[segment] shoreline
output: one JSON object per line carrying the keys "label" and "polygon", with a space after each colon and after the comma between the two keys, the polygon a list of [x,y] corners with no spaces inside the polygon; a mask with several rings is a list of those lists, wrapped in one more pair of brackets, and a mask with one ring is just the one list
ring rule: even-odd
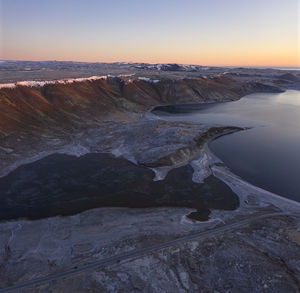
{"label": "shoreline", "polygon": [[[199,151],[199,155],[194,155],[188,159],[171,166],[165,166],[153,168],[147,167],[148,169],[153,171],[155,175],[154,180],[163,180],[168,173],[173,169],[187,165],[192,165],[195,175],[196,171],[193,165],[195,161],[201,161],[197,169],[199,171],[204,173],[204,178],[200,178],[200,181],[195,181],[196,183],[200,183],[206,178],[208,173],[223,181],[227,185],[235,192],[240,199],[241,206],[243,204],[249,194],[258,193],[257,198],[258,201],[267,202],[271,203],[283,209],[288,209],[300,211],[300,202],[295,201],[268,191],[253,184],[252,184],[241,178],[236,174],[232,173],[222,160],[215,155],[209,148],[208,144],[219,137],[247,129],[247,128],[228,129],[221,133],[218,133],[207,139],[203,146]],[[20,167],[24,165],[36,162],[50,155],[59,154],[64,154],[76,157],[80,157],[90,153],[103,153],[102,151],[98,152],[92,151],[85,147],[78,144],[76,145],[69,144],[58,150],[48,151],[44,151],[32,157],[26,158],[9,166],[0,173],[0,179],[10,174]],[[202,163],[203,156],[206,156],[207,162]],[[159,176],[160,171],[164,172],[163,176]],[[118,157],[112,152],[106,152],[112,154],[113,156]],[[208,131],[215,127],[213,126],[208,128]],[[222,166],[216,166],[217,163],[222,164]],[[125,156],[124,159],[129,160]]]}
{"label": "shoreline", "polygon": [[[294,210],[300,212],[300,202],[298,202],[280,195],[273,193],[248,182],[240,177],[236,174],[231,172],[229,168],[225,165],[223,161],[219,158],[210,150],[208,145],[211,140],[206,143],[204,152],[207,156],[209,161],[209,167],[213,175],[224,182],[226,184],[238,195],[240,199],[240,203],[247,206],[248,195],[254,195],[253,192],[257,193],[256,198],[259,202],[257,203],[270,203],[284,210],[289,209],[290,211]],[[215,165],[218,163],[223,165],[221,166]]]}
{"label": "shoreline", "polygon": [[[207,156],[208,160],[208,167],[212,175],[221,180],[226,184],[239,196],[241,203],[247,197],[241,193],[246,193],[250,194],[254,192],[258,194],[257,199],[263,202],[267,202],[273,204],[278,207],[283,209],[294,210],[300,212],[300,202],[293,200],[281,195],[271,192],[260,187],[250,183],[238,176],[240,175],[231,172],[230,170],[223,161],[214,154],[210,149],[208,145],[210,142],[222,136],[231,134],[240,131],[250,129],[253,127],[245,127],[238,130],[233,130],[218,134],[208,139],[205,143],[203,149],[203,156]],[[151,110],[162,107],[168,107],[175,106],[178,104],[157,106]],[[218,104],[231,101],[224,101],[222,102],[213,102],[214,104]],[[222,164],[224,166],[217,166],[216,163]],[[239,100],[246,96],[243,96],[237,100]],[[159,116],[160,119],[164,119],[162,118]],[[193,160],[198,160],[194,158]],[[190,163],[193,161],[191,159]]]}

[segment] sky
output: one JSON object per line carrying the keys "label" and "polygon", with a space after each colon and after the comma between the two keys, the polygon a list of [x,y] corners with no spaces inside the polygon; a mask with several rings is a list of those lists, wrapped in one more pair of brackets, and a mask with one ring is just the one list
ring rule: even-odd
{"label": "sky", "polygon": [[300,66],[300,0],[0,0],[0,60],[64,60],[98,62],[114,62],[118,61],[131,62],[198,64],[200,65],[295,66]]}

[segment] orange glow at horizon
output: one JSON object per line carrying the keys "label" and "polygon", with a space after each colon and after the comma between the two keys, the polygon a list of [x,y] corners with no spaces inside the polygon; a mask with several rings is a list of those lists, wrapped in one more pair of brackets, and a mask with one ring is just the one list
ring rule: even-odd
{"label": "orange glow at horizon", "polygon": [[118,0],[112,1],[96,0],[76,1],[76,5],[69,5],[69,0],[13,0],[0,0],[4,3],[0,9],[0,60],[26,60],[39,61],[48,60],[94,62],[131,62],[197,64],[207,66],[300,66],[300,0],[289,0],[285,3],[281,0],[253,0],[249,1],[231,0],[222,1],[218,0],[156,0],[148,1],[134,0],[128,1]]}
{"label": "orange glow at horizon", "polygon": [[153,50],[147,54],[147,50],[131,52],[114,52],[106,52],[100,53],[89,50],[85,53],[84,51],[78,52],[71,49],[66,49],[66,52],[62,51],[49,53],[46,50],[34,52],[34,48],[31,50],[24,50],[21,54],[16,52],[12,48],[9,53],[4,56],[6,57],[0,59],[42,61],[48,60],[67,61],[90,62],[134,62],[157,63],[168,63],[191,64],[195,64],[207,66],[290,66],[300,66],[300,51],[295,48],[283,48],[280,50],[273,50],[266,48],[262,50],[258,48],[251,50],[250,48],[247,50],[227,49],[222,52],[215,50],[208,52],[195,49],[169,52]]}

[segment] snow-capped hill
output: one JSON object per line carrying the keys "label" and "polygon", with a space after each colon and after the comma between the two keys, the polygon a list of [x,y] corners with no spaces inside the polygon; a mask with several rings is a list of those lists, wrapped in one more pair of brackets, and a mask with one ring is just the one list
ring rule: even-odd
{"label": "snow-capped hill", "polygon": [[141,69],[157,70],[166,71],[177,71],[196,72],[202,70],[206,70],[210,68],[196,65],[186,65],[173,63],[165,64],[157,64],[139,63],[135,63],[130,65],[132,66],[130,67]]}

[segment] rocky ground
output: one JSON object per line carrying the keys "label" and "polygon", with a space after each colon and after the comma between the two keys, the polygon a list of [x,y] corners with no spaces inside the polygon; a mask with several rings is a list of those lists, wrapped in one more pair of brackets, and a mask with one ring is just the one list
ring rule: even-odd
{"label": "rocky ground", "polygon": [[[242,130],[233,126],[224,127],[183,122],[171,122],[158,119],[149,112],[155,105],[235,100],[248,93],[259,91],[274,91],[297,85],[297,80],[291,81],[297,74],[279,77],[279,71],[233,71],[220,73],[220,69],[212,68],[210,78],[200,72],[207,69],[165,67],[164,70],[139,64],[123,64],[119,69],[135,71],[136,77],[110,77],[67,84],[25,85],[0,88],[0,106],[3,114],[0,118],[1,215],[13,210],[24,211],[12,217],[31,216],[36,210],[38,220],[14,219],[0,222],[0,292],[8,292],[5,288],[26,283],[27,287],[15,287],[16,292],[300,292],[300,207],[298,203],[283,199],[247,184],[229,172],[207,149],[206,145],[210,138],[229,132]],[[104,188],[101,194],[108,196],[98,206],[113,205],[107,191],[120,203],[116,206],[131,206],[136,208],[106,207],[91,209],[85,206],[86,194],[82,193],[70,197],[70,189],[60,190],[60,186],[70,187],[74,178],[84,178],[84,190],[91,187]],[[57,205],[62,199],[67,202],[74,201],[79,208],[76,215],[61,217],[55,208],[47,215],[45,206],[52,205],[48,198]],[[103,265],[84,268],[88,265],[129,252],[134,252],[131,257],[116,258]],[[32,284],[26,282],[66,271],[70,273]],[[108,173],[107,185],[98,187],[99,178]],[[57,158],[71,160],[71,164],[56,162]],[[86,159],[87,170],[77,164]],[[175,239],[181,240],[164,246],[157,246]],[[110,176],[109,166],[114,166],[114,176]],[[233,224],[229,230],[214,230]],[[45,205],[43,212],[37,213],[41,203]],[[192,239],[185,238],[196,233],[201,233]],[[290,81],[282,83],[273,81],[283,79]],[[142,254],[141,249],[153,248]],[[51,171],[51,176],[39,176]],[[91,154],[99,154],[95,161]],[[200,232],[213,230],[205,235]],[[148,203],[142,209],[141,202]]]}
{"label": "rocky ground", "polygon": [[214,211],[211,216],[211,220],[207,222],[195,222],[184,217],[192,210],[181,208],[162,208],[148,209],[102,208],[88,211],[74,216],[50,218],[36,221],[15,221],[0,225],[1,237],[1,287],[6,287],[72,269],[76,270],[87,264],[119,255],[125,252],[135,251],[168,241],[235,222],[240,222],[244,219],[255,219],[250,224],[227,231],[183,241],[151,252],[87,269],[77,273],[64,276],[48,282],[15,290],[17,292],[100,292],[153,292],[299,292],[299,267],[300,237],[299,217],[287,216],[275,216],[262,220],[257,217],[276,211],[274,207],[266,205],[260,208],[227,212]]}

